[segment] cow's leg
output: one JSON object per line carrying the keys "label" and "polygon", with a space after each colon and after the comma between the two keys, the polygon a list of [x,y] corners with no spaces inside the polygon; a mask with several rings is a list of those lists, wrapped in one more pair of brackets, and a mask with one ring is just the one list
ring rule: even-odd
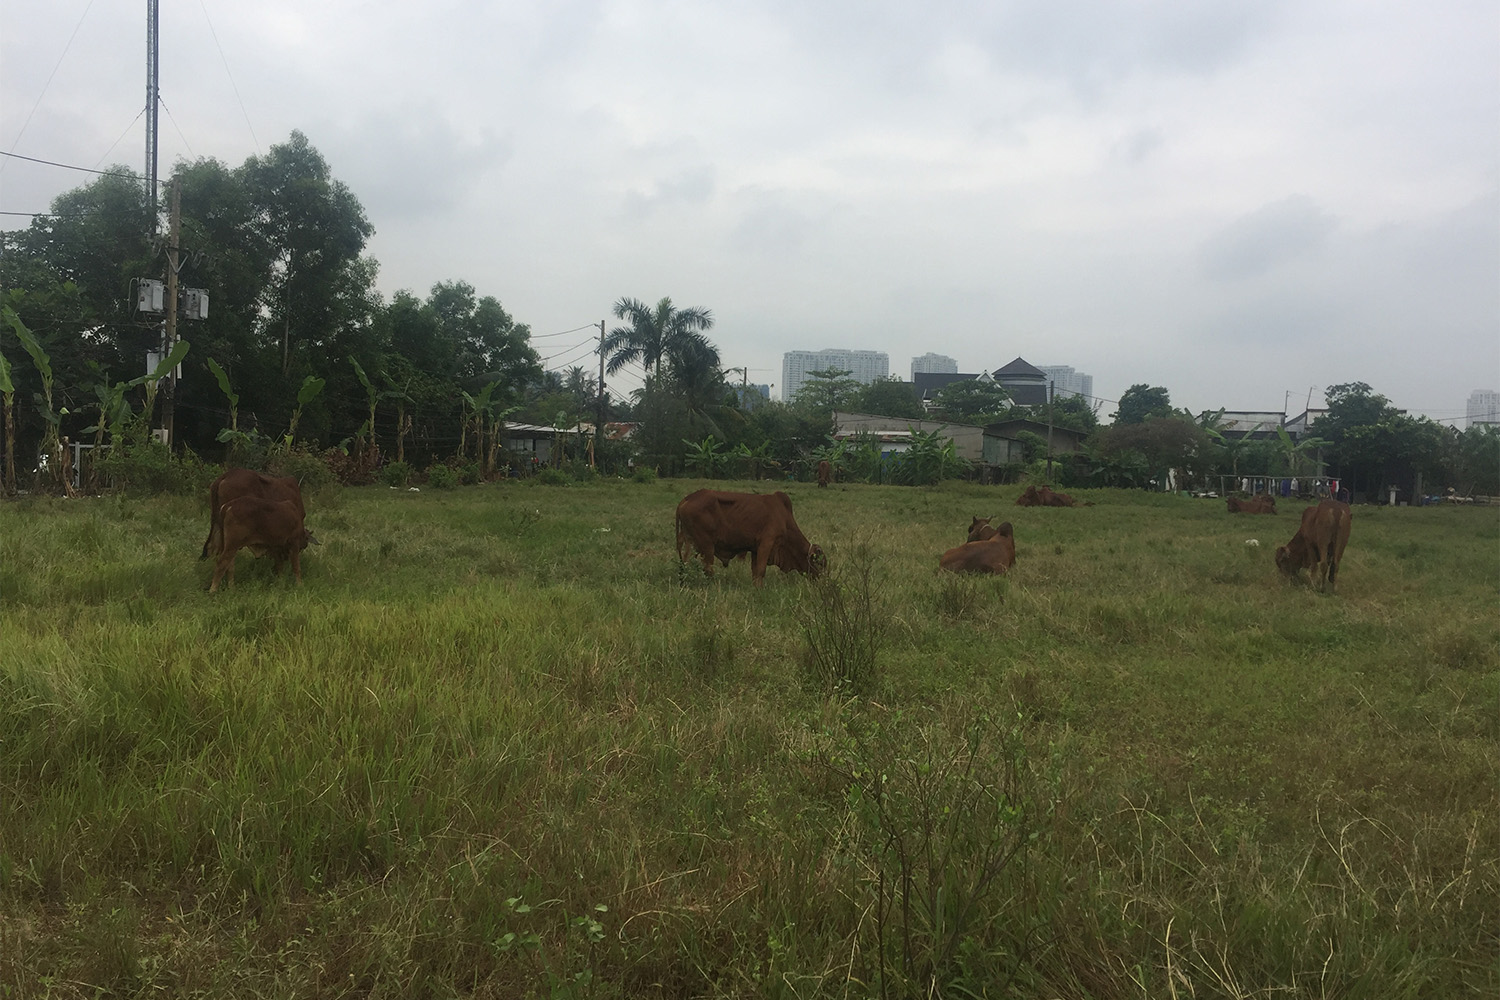
{"label": "cow's leg", "polygon": [[753,584],[758,588],[763,587],[765,575],[771,552],[771,543],[763,542],[754,550],[752,566],[752,576]]}
{"label": "cow's leg", "polygon": [[302,581],[300,567],[300,552],[294,549],[291,553],[291,560],[295,581],[299,586]]}
{"label": "cow's leg", "polygon": [[220,580],[225,574],[227,569],[229,587],[234,587],[234,566],[236,551],[224,551],[219,555],[211,582],[210,592],[216,592]]}

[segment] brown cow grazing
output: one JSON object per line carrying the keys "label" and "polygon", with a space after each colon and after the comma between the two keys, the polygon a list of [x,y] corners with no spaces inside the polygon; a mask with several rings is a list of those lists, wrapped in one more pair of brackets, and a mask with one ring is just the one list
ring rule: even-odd
{"label": "brown cow grazing", "polygon": [[940,569],[956,573],[986,573],[1002,575],[1015,563],[1015,548],[1012,525],[1004,521],[994,532],[992,536],[984,540],[971,541],[947,551],[940,557]]}
{"label": "brown cow grazing", "polygon": [[285,500],[293,503],[300,517],[306,517],[299,482],[293,477],[275,477],[251,469],[229,469],[210,485],[211,527],[199,558],[215,557],[221,552],[223,543],[222,506],[237,498],[248,496],[271,500]]}
{"label": "brown cow grazing", "polygon": [[819,487],[827,487],[832,479],[833,473],[831,464],[826,460],[820,460],[817,466],[817,483]]}
{"label": "brown cow grazing", "polygon": [[712,576],[715,557],[728,566],[728,561],[746,552],[752,557],[752,578],[757,587],[762,587],[767,565],[775,565],[784,572],[800,572],[815,577],[821,572],[826,560],[820,547],[809,543],[794,520],[790,500],[784,492],[762,495],[703,489],[686,496],[676,508],[677,549],[680,563],[686,564],[689,544],[702,560],[705,574]]}
{"label": "brown cow grazing", "polygon": [[1338,501],[1325,499],[1316,506],[1307,508],[1303,511],[1298,531],[1287,545],[1278,547],[1275,556],[1277,567],[1289,578],[1295,578],[1304,567],[1310,571],[1310,582],[1321,589],[1335,590],[1338,570],[1350,534],[1352,515],[1349,505]]}
{"label": "brown cow grazing", "polygon": [[305,526],[300,505],[288,500],[273,500],[244,495],[225,503],[221,509],[221,546],[209,590],[214,593],[227,570],[229,586],[234,586],[234,563],[240,548],[249,548],[255,552],[270,552],[275,559],[274,572],[279,573],[284,562],[290,559],[297,584],[301,582],[300,553],[310,543],[317,543]]}
{"label": "brown cow grazing", "polygon": [[1231,497],[1226,498],[1227,509],[1229,513],[1266,514],[1276,514],[1275,498],[1265,494],[1260,494],[1247,500]]}
{"label": "brown cow grazing", "polygon": [[970,542],[986,540],[993,537],[998,533],[998,529],[990,526],[991,517],[980,518],[977,514],[972,520],[967,533],[966,541]]}

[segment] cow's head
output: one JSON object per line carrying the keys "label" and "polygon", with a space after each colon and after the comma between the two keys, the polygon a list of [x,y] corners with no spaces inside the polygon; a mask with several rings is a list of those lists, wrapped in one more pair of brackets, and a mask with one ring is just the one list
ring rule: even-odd
{"label": "cow's head", "polygon": [[1300,551],[1294,554],[1290,546],[1278,546],[1275,555],[1275,561],[1279,570],[1288,577],[1294,577],[1301,567]]}

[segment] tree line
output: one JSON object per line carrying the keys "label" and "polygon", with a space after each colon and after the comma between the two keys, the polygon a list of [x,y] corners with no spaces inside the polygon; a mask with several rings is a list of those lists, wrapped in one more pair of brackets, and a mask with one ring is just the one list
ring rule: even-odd
{"label": "tree line", "polygon": [[[1053,470],[1064,485],[1150,486],[1170,468],[1192,476],[1296,474],[1327,467],[1366,491],[1415,480],[1498,494],[1496,436],[1492,430],[1459,431],[1404,414],[1362,382],[1328,388],[1329,411],[1306,438],[1247,442],[1224,432],[1221,412],[1193,414],[1172,408],[1167,389],[1139,383],[1123,394],[1111,424],[1102,425],[1090,400],[1066,395],[1045,408],[1018,407],[1000,384],[969,379],[949,384],[926,406],[897,378],[862,385],[841,368],[814,372],[793,401],[769,401],[727,381],[708,308],[621,297],[602,345],[609,377],[628,367],[645,378],[631,395],[600,394],[598,377],[579,365],[547,371],[524,323],[464,280],[438,281],[423,296],[401,289],[387,299],[376,290],[378,263],[365,252],[373,230],[358,199],[300,132],[285,141],[233,168],[211,157],[177,164],[172,179],[181,203],[180,283],[210,291],[209,318],[177,325],[187,349],[174,399],[174,446],[206,460],[259,464],[297,448],[315,453],[347,481],[369,481],[381,464],[462,467],[477,477],[499,475],[507,463],[499,438],[507,420],[569,428],[604,417],[630,433],[606,435],[596,455],[576,433],[556,441],[555,460],[580,470],[589,458],[607,472],[793,475],[830,456],[856,477],[887,482],[889,472],[870,440],[842,445],[832,439],[835,410],[979,424],[1023,417],[1087,435],[1082,449]],[[8,321],[0,326],[0,387],[6,400],[6,463],[34,455],[56,475],[63,438],[146,452],[163,377],[171,365],[146,371],[146,354],[161,349],[161,316],[137,311],[133,281],[163,275],[168,254],[140,180],[119,167],[55,199],[50,213],[0,238],[0,279]],[[968,471],[933,439],[893,478],[923,481]],[[1046,440],[1022,431],[1028,465],[1011,472],[1042,474]]]}

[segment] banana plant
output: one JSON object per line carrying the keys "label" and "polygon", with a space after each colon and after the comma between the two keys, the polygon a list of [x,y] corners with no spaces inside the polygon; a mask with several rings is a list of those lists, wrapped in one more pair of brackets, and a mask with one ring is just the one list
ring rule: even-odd
{"label": "banana plant", "polygon": [[[230,427],[226,429],[238,434],[237,415],[238,405],[240,397],[232,389],[227,373],[213,358],[207,358],[207,365],[215,377],[219,385],[229,402]],[[221,433],[219,440],[225,440]]]}
{"label": "banana plant", "polygon": [[146,388],[146,396],[144,408],[137,424],[139,442],[143,443],[149,436],[149,427],[154,410],[154,401],[161,379],[165,378],[182,360],[190,349],[190,343],[184,340],[178,340],[166,357],[162,359],[151,373],[133,380],[128,384],[132,387],[143,384]]}
{"label": "banana plant", "polygon": [[348,358],[360,382],[366,392],[369,409],[369,415],[365,425],[356,433],[356,441],[362,441],[367,431],[369,436],[368,445],[364,450],[362,458],[367,467],[374,467],[377,457],[377,447],[375,439],[375,421],[379,392],[369,379],[359,362],[352,355]]}
{"label": "banana plant", "polygon": [[685,461],[688,466],[697,469],[706,478],[713,478],[715,471],[727,457],[722,453],[723,443],[716,440],[715,436],[711,434],[700,442],[695,442],[688,439],[681,439],[689,447]]}
{"label": "banana plant", "polygon": [[5,463],[3,481],[4,492],[8,495],[15,494],[14,451],[14,426],[13,413],[14,385],[12,380],[10,364],[3,354],[0,354],[0,395],[3,395],[3,407],[5,427]]}
{"label": "banana plant", "polygon": [[297,405],[292,414],[288,430],[285,435],[281,444],[282,452],[289,452],[295,440],[295,433],[304,407],[315,399],[322,391],[326,384],[326,380],[309,374],[304,380],[298,392]]}
{"label": "banana plant", "polygon": [[7,305],[4,310],[4,317],[31,358],[41,377],[43,396],[44,435],[41,444],[42,451],[47,457],[47,475],[57,479],[63,492],[71,494],[71,485],[65,482],[62,470],[62,448],[59,437],[60,415],[54,411],[52,394],[53,376],[50,358],[35,337],[12,308]]}

